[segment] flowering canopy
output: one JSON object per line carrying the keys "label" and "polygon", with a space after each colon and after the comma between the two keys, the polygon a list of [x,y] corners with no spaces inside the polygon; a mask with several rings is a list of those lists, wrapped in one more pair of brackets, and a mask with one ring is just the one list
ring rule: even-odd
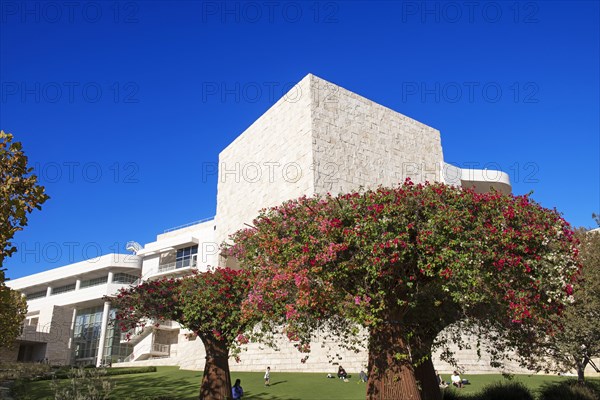
{"label": "flowering canopy", "polygon": [[[576,241],[569,225],[556,211],[545,209],[526,196],[509,196],[496,192],[482,194],[442,184],[414,184],[408,180],[401,186],[333,196],[303,197],[260,212],[252,227],[235,233],[229,252],[254,273],[254,285],[244,305],[244,313],[257,313],[285,324],[288,336],[307,344],[318,322],[339,316],[373,330],[385,324],[396,323],[410,325],[410,336],[432,340],[444,326],[464,316],[495,319],[509,326],[545,323],[565,306],[573,290],[571,285],[578,272]],[[430,322],[441,321],[440,326],[432,330],[430,325],[416,323],[420,318]]]}
{"label": "flowering canopy", "polygon": [[180,279],[168,278],[144,282],[137,286],[121,289],[116,298],[111,299],[113,305],[117,310],[116,318],[123,332],[144,325],[146,320],[174,320],[200,336],[212,335],[217,339],[232,343],[239,337],[244,342],[242,335],[245,325],[241,319],[240,308],[241,303],[248,293],[248,274],[244,271],[225,268],[207,272],[198,272]]}
{"label": "flowering canopy", "polygon": [[224,268],[205,272],[199,272],[179,279],[167,278],[145,282],[137,286],[121,290],[117,296],[111,300],[117,310],[116,319],[123,332],[144,325],[146,320],[151,319],[156,322],[162,320],[174,320],[183,327],[191,330],[202,340],[206,354],[206,362],[200,390],[200,398],[208,400],[228,398],[231,393],[231,381],[229,372],[228,359],[232,349],[237,359],[240,344],[247,343],[243,332],[253,321],[241,319],[241,302],[247,297],[249,287],[248,272]]}

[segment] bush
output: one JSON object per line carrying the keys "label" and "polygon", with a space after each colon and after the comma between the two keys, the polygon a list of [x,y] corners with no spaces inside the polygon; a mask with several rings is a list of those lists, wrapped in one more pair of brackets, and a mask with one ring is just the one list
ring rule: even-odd
{"label": "bush", "polygon": [[51,365],[40,363],[31,363],[16,362],[12,363],[4,363],[0,364],[0,381],[32,378],[49,373],[51,369]]}
{"label": "bush", "polygon": [[600,400],[600,390],[593,386],[586,386],[577,384],[575,381],[569,381],[551,385],[547,385],[540,390],[540,400]]}
{"label": "bush", "polygon": [[519,382],[501,382],[485,386],[478,396],[482,400],[534,400],[534,397],[526,386]]}
{"label": "bush", "polygon": [[[106,376],[111,376],[127,374],[136,374],[143,373],[156,372],[157,371],[156,367],[152,366],[146,367],[136,367],[114,368],[107,368],[109,369],[101,368],[83,368],[84,372],[88,374],[95,373],[95,371],[103,371],[102,373]],[[33,380],[67,379],[71,377],[73,369],[69,368],[70,369],[60,369],[51,374],[48,374],[37,377]]]}
{"label": "bush", "polygon": [[68,382],[60,382],[56,379],[53,380],[51,386],[54,392],[54,396],[55,400],[107,400],[114,386],[114,385],[109,379],[105,378],[105,371],[99,369],[87,370],[81,368],[71,370]]}
{"label": "bush", "polygon": [[112,368],[106,369],[106,374],[109,376],[129,374],[135,374],[144,373],[157,372],[157,368],[154,366],[149,366],[145,367],[132,367]]}

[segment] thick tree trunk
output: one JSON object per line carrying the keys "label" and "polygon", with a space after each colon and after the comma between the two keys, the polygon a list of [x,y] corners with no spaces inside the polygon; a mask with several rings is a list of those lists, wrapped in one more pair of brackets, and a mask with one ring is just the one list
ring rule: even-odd
{"label": "thick tree trunk", "polygon": [[415,375],[418,383],[421,389],[421,400],[442,400],[442,393],[438,384],[433,363],[430,354],[428,359],[415,368]]}
{"label": "thick tree trunk", "polygon": [[213,337],[201,337],[206,353],[206,360],[199,397],[199,400],[218,400],[231,399],[231,380],[228,362],[229,354],[229,349],[227,343],[222,341],[217,340]]}
{"label": "thick tree trunk", "polygon": [[367,400],[421,400],[421,397],[411,362],[410,351],[404,339],[406,332],[401,332],[401,325],[397,323],[387,323],[372,329],[370,333],[367,394]]}

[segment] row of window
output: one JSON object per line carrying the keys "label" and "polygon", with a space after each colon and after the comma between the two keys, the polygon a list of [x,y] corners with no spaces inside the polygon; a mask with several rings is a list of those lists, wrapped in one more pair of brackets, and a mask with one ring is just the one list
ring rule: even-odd
{"label": "row of window", "polygon": [[[130,284],[136,281],[138,277],[134,275],[125,273],[115,273],[113,276],[112,283],[126,284]],[[85,288],[105,284],[108,282],[108,276],[105,276],[81,281],[80,288]],[[73,291],[77,288],[75,283],[74,283],[52,288],[51,295],[55,295]],[[47,289],[25,295],[27,300],[31,300],[46,297],[47,293]]]}

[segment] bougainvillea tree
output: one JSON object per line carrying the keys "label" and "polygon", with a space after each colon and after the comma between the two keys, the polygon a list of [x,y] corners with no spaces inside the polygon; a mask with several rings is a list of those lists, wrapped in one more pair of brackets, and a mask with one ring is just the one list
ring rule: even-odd
{"label": "bougainvillea tree", "polygon": [[[261,212],[250,228],[238,231],[231,238],[234,244],[227,251],[253,274],[253,287],[244,305],[244,313],[258,313],[284,326],[287,334],[305,352],[314,330],[325,325],[334,330],[346,326],[338,321],[344,320],[365,327],[369,333],[369,355],[367,395],[369,399],[419,399],[440,398],[439,389],[427,381],[434,382],[434,374],[430,360],[431,345],[442,328],[461,319],[488,320],[511,331],[534,326],[538,329],[549,329],[548,320],[562,310],[573,290],[571,285],[579,269],[575,239],[569,225],[557,212],[543,208],[526,196],[508,196],[495,192],[482,194],[442,184],[417,185],[408,181],[397,187],[332,196],[304,197]],[[433,392],[419,392],[415,365],[425,365],[428,373],[417,374],[423,386],[434,386]]]}
{"label": "bougainvillea tree", "polygon": [[116,319],[123,332],[142,326],[150,320],[172,320],[178,322],[182,327],[192,330],[203,342],[206,353],[206,363],[199,398],[205,400],[231,398],[231,384],[228,360],[231,351],[239,350],[239,345],[246,342],[244,332],[251,321],[242,319],[241,310],[241,301],[247,297],[249,288],[248,272],[224,268],[206,272],[200,272],[178,279],[171,278],[145,282],[137,286],[121,289],[116,298],[111,299],[113,305],[117,310]]}

